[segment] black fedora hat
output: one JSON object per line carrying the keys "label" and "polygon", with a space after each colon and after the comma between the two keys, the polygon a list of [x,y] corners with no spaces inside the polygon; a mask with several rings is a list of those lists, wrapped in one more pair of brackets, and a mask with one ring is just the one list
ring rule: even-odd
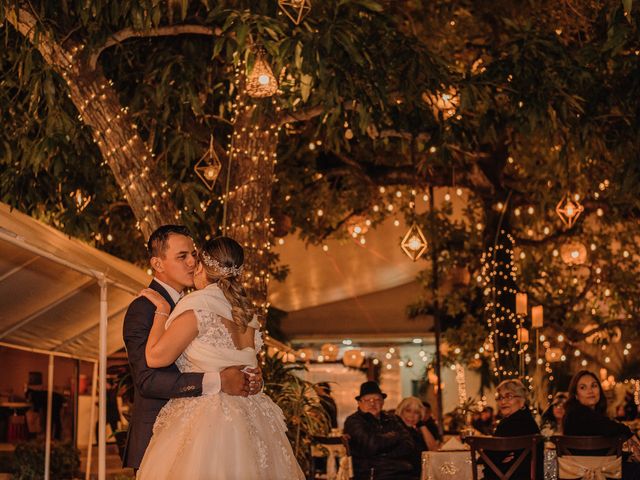
{"label": "black fedora hat", "polygon": [[368,381],[361,384],[360,389],[360,394],[354,398],[359,401],[362,396],[370,394],[377,394],[382,395],[383,399],[388,396],[382,392],[378,384],[374,381]]}

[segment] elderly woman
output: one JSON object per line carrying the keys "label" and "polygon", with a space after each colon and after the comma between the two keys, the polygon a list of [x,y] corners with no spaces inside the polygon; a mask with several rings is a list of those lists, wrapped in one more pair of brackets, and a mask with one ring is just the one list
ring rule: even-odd
{"label": "elderly woman", "polygon": [[[539,434],[540,431],[528,406],[527,391],[526,387],[518,379],[510,379],[502,382],[498,385],[496,398],[497,406],[502,417],[495,430],[494,436],[509,437]],[[489,456],[502,472],[506,473],[519,456],[520,451],[512,452],[488,452]],[[517,479],[528,479],[530,475],[530,454],[517,468],[512,478]],[[542,449],[540,449],[539,461],[537,465],[539,469],[537,478],[542,478]],[[489,469],[485,467],[485,479],[494,479],[499,478]]]}
{"label": "elderly woman", "polygon": [[[640,450],[638,439],[626,425],[606,417],[607,401],[599,379],[595,374],[587,370],[582,370],[575,374],[569,385],[569,398],[565,404],[564,429],[564,434],[571,436],[595,436],[618,437],[626,439],[634,458],[638,458]],[[622,467],[622,478],[628,480],[640,478],[640,464],[624,461]],[[584,454],[591,455],[602,455],[607,452],[590,452]]]}
{"label": "elderly woman", "polygon": [[437,450],[439,443],[429,430],[424,422],[426,410],[420,399],[412,396],[403,399],[396,408],[395,413],[402,421],[407,428],[414,440],[419,451],[430,450]]}

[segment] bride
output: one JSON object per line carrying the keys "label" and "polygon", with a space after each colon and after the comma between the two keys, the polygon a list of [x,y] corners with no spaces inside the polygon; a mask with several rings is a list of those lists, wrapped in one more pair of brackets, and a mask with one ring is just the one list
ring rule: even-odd
{"label": "bride", "polygon": [[[160,412],[153,427],[153,435],[138,472],[138,479],[251,480],[305,479],[285,434],[286,428],[282,410],[264,393],[246,397],[220,394],[171,399]],[[257,361],[256,352],[263,346],[259,326],[243,287],[241,277],[244,252],[237,242],[226,236],[208,241],[199,253],[194,279],[197,290],[181,299],[169,317],[169,304],[154,290],[146,289],[141,293],[155,304],[156,312],[145,353],[148,365],[155,368],[169,365],[175,362],[182,372],[198,372],[217,371],[230,366],[256,367]]]}

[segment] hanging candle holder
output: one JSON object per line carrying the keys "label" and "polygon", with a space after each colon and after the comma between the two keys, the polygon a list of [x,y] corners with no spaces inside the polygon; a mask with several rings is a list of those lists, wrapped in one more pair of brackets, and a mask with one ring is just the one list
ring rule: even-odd
{"label": "hanging candle holder", "polygon": [[401,243],[401,247],[405,254],[415,262],[423,255],[427,248],[428,244],[422,231],[418,225],[415,222],[406,233]]}
{"label": "hanging candle holder", "polygon": [[311,11],[311,0],[278,0],[278,5],[279,7],[295,25],[299,25],[307,14]]}
{"label": "hanging candle holder", "polygon": [[578,195],[574,195],[572,200],[571,194],[567,193],[558,203],[555,210],[557,214],[567,228],[571,228],[584,210],[584,207],[578,202]]}
{"label": "hanging candle holder", "polygon": [[258,48],[255,53],[255,61],[252,69],[247,78],[246,89],[249,96],[256,98],[263,98],[270,97],[277,93],[278,87],[278,83],[273,73],[271,68],[266,60],[266,53],[263,48]]}
{"label": "hanging candle holder", "polygon": [[194,167],[195,172],[208,189],[212,191],[222,167],[222,165],[215,151],[213,143],[213,136],[211,136],[209,148],[196,164]]}
{"label": "hanging candle holder", "polygon": [[72,197],[76,206],[78,212],[81,212],[88,206],[92,199],[92,196],[84,194],[81,189],[76,189],[76,191],[72,192],[70,196]]}

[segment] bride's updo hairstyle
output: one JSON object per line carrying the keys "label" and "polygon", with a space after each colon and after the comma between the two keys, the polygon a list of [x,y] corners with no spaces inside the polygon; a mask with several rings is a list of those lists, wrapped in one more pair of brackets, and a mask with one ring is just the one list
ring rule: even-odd
{"label": "bride's updo hairstyle", "polygon": [[234,240],[228,237],[221,236],[207,241],[198,254],[199,260],[203,265],[208,281],[217,284],[232,307],[232,321],[244,331],[254,315],[253,306],[242,284],[244,253],[242,246]]}

